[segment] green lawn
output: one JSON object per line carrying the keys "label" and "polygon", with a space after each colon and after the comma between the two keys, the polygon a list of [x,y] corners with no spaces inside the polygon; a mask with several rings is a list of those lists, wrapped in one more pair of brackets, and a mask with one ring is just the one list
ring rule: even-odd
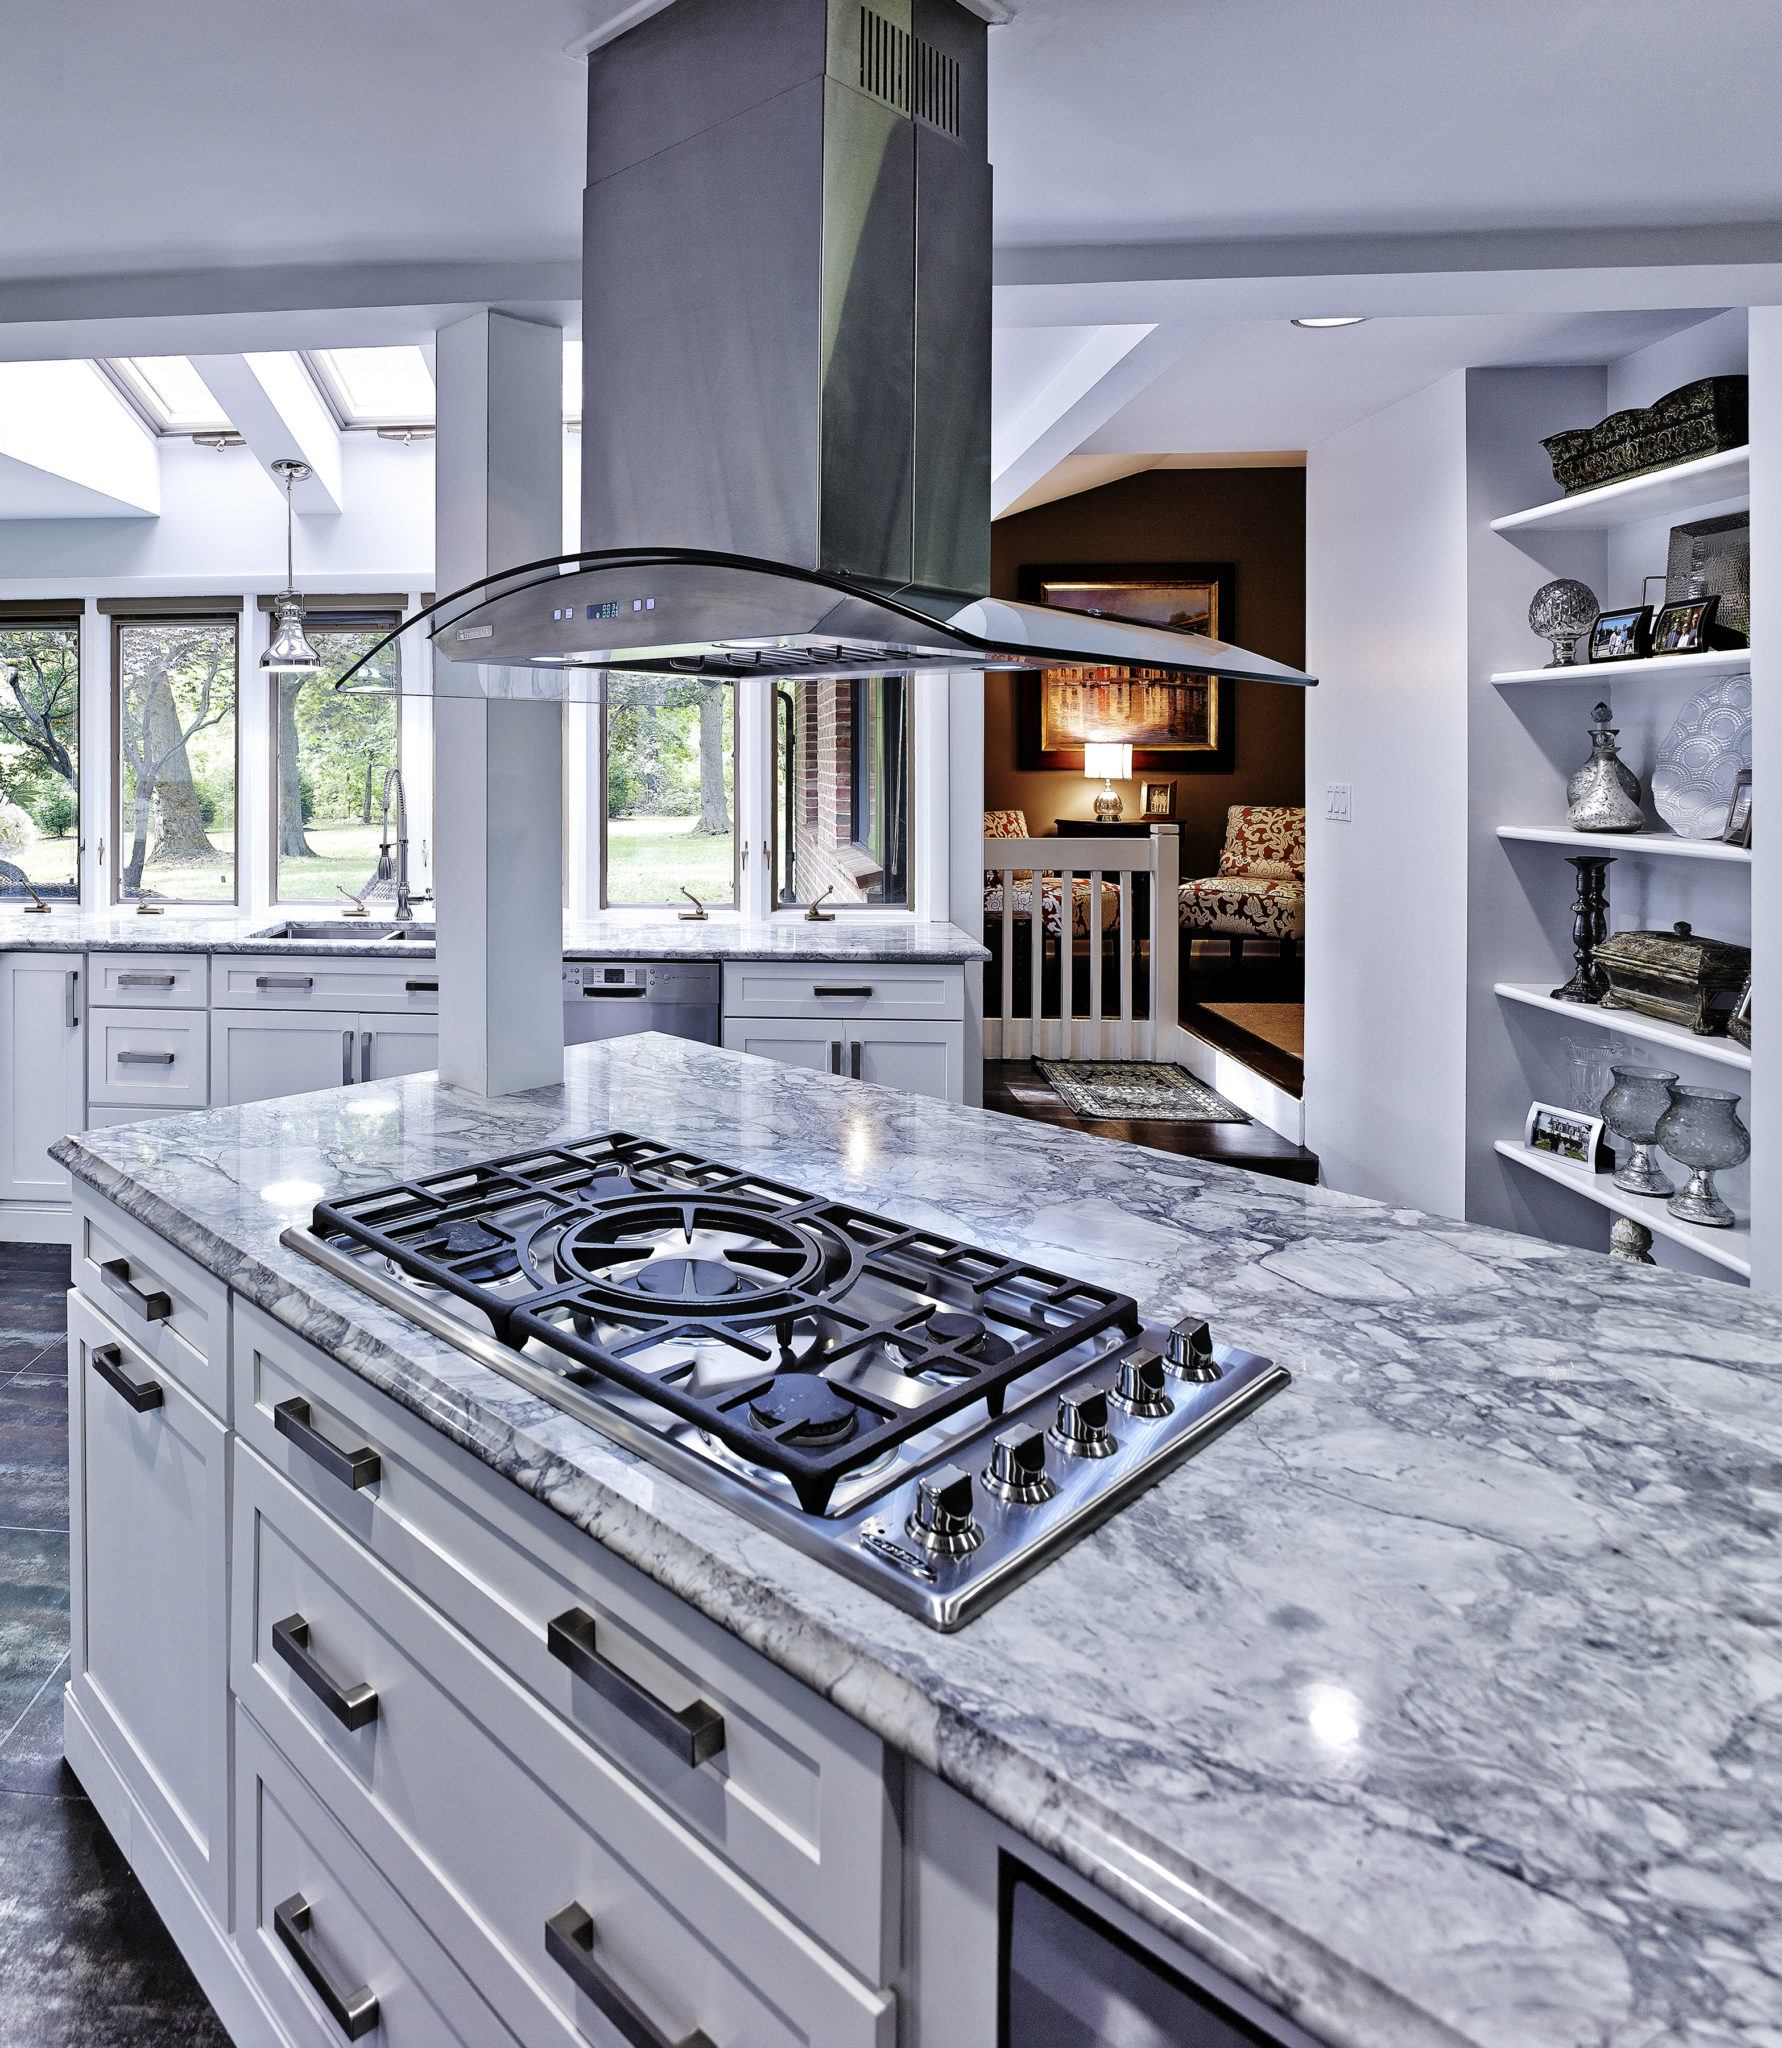
{"label": "green lawn", "polygon": [[282,902],[342,903],[337,886],[356,892],[363,888],[375,870],[380,842],[378,823],[362,824],[355,819],[349,822],[311,821],[305,828],[306,841],[314,850],[315,858],[287,857],[281,861],[276,896]]}
{"label": "green lawn", "polygon": [[608,823],[606,901],[612,906],[685,906],[679,891],[683,884],[704,903],[720,907],[734,902],[734,836],[704,836],[696,833],[697,814],[677,817],[639,816],[612,820]]}

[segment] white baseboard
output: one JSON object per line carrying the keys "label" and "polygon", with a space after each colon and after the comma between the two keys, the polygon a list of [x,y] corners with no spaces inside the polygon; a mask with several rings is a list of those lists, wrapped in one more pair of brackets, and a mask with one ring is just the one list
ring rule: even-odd
{"label": "white baseboard", "polygon": [[0,1202],[0,1243],[46,1244],[72,1245],[73,1240],[73,1213],[71,1204]]}
{"label": "white baseboard", "polygon": [[1177,1032],[1176,1062],[1256,1120],[1292,1144],[1303,1145],[1304,1117],[1302,1101],[1279,1087],[1229,1053],[1179,1025]]}

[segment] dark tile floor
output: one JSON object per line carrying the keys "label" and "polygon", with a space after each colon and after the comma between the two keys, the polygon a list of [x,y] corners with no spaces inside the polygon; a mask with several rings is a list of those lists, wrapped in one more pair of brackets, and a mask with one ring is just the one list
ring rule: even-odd
{"label": "dark tile floor", "polygon": [[143,1892],[62,1757],[62,1687],[67,1673],[68,1585],[65,1306],[69,1259],[61,1249],[0,1245],[0,2048],[226,2048],[226,2037]]}

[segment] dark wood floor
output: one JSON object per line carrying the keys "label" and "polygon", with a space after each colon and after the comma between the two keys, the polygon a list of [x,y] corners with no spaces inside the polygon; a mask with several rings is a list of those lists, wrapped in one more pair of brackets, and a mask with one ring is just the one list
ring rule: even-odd
{"label": "dark wood floor", "polygon": [[1159,1121],[1089,1120],[1078,1117],[1044,1081],[1031,1061],[984,1062],[984,1106],[988,1109],[1065,1128],[1081,1130],[1182,1155],[1200,1158],[1315,1185],[1319,1169],[1316,1156],[1255,1122],[1244,1124]]}
{"label": "dark wood floor", "polygon": [[62,1758],[62,1689],[68,1665],[68,1547],[65,1293],[70,1277],[66,1251],[0,1244],[0,2048],[229,2048],[222,2029],[124,1858]]}

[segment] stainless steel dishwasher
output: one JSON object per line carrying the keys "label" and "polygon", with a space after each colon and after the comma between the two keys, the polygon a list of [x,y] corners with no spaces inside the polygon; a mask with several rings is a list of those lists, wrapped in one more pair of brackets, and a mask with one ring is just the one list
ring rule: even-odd
{"label": "stainless steel dishwasher", "polygon": [[563,964],[562,976],[565,1044],[579,1044],[653,1030],[715,1046],[721,1042],[721,971],[717,962],[570,962]]}

